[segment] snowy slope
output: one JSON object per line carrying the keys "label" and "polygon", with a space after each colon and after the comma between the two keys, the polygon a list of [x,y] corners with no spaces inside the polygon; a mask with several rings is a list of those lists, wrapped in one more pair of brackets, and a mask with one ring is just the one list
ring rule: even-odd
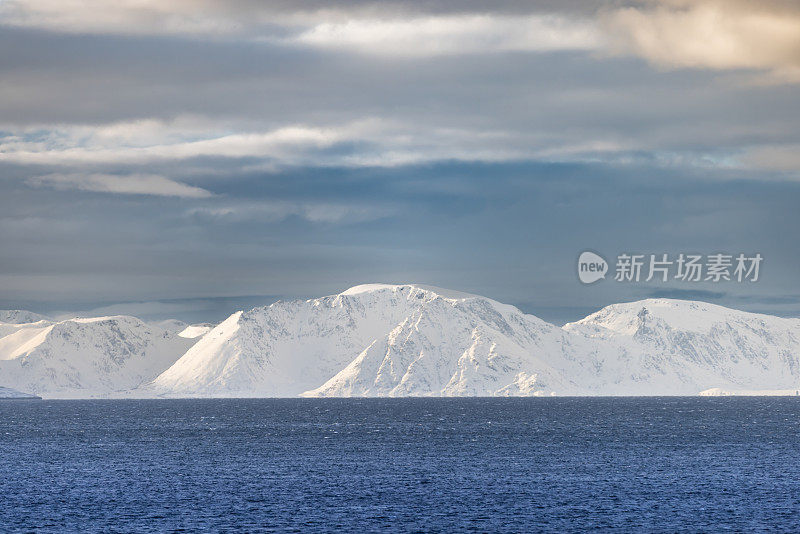
{"label": "snowy slope", "polygon": [[45,316],[22,310],[0,310],[0,338],[16,332],[20,330],[36,326],[44,326],[52,323],[53,321]]}
{"label": "snowy slope", "polygon": [[49,397],[135,396],[140,397],[432,396],[554,395],[662,395],[789,394],[800,390],[800,320],[747,313],[700,302],[658,299],[611,305],[584,319],[561,328],[487,298],[421,286],[370,284],[318,299],[284,302],[236,313],[217,326],[201,325],[186,326],[174,320],[154,325],[123,316],[53,322],[21,311],[4,315],[10,321],[38,320],[34,322],[0,323],[0,385]]}
{"label": "snowy slope", "polygon": [[38,322],[20,326],[0,339],[0,381],[3,385],[51,398],[81,398],[109,395],[136,387],[151,380],[177,360],[194,342],[132,317],[115,316],[109,317],[70,320],[58,322]]}
{"label": "snowy slope", "polygon": [[155,380],[152,386],[155,391],[178,396],[295,396],[307,390],[318,387],[345,367],[373,341],[385,335],[423,304],[422,299],[434,295],[409,286],[362,286],[337,295],[304,301],[277,302],[269,306],[236,313],[208,333],[174,365]]}
{"label": "snowy slope", "polygon": [[24,310],[0,310],[0,323],[15,324],[19,324],[32,323],[40,321],[51,321],[49,317]]}
{"label": "snowy slope", "polygon": [[34,395],[26,393],[21,392],[10,388],[4,387],[0,387],[0,399],[32,399],[39,398]]}
{"label": "snowy slope", "polygon": [[184,338],[193,339],[198,338],[206,334],[211,331],[214,327],[214,325],[209,323],[199,323],[201,324],[188,325],[178,333],[179,336]]}
{"label": "snowy slope", "polygon": [[237,313],[207,334],[177,362],[151,384],[148,394],[175,396],[339,396],[474,395],[527,395],[576,394],[585,391],[577,379],[596,368],[591,343],[511,307],[482,297],[451,293],[452,298],[445,298],[436,290],[409,285],[371,284],[352,288],[337,295],[312,300],[276,303],[268,307]]}
{"label": "snowy slope", "polygon": [[749,390],[791,389],[800,386],[800,319],[788,319],[744,312],[702,302],[662,299],[650,299],[642,301],[611,305],[578,322],[565,325],[565,331],[591,338],[599,348],[609,342],[619,346],[615,361],[606,357],[605,363],[617,367],[616,373],[622,381],[607,391],[612,394],[694,394],[710,388]]}
{"label": "snowy slope", "polygon": [[373,284],[352,288],[338,295],[305,301],[279,302],[267,307],[237,313],[207,334],[179,360],[152,383],[148,394],[178,396],[427,396],[556,395],[694,395],[711,388],[739,390],[789,389],[800,383],[800,320],[755,315],[697,302],[652,300],[610,306],[578,322],[559,328],[509,306],[481,297],[407,285]]}
{"label": "snowy slope", "polygon": [[562,330],[512,307],[481,297],[445,298],[432,291],[410,288],[423,296],[422,304],[387,333],[371,343],[344,369],[321,386],[305,393],[309,396],[475,396],[576,394],[581,389],[574,379],[583,373],[575,359],[580,349],[571,343]]}
{"label": "snowy slope", "polygon": [[182,321],[174,319],[166,319],[168,320],[152,321],[147,323],[171,333],[174,333],[183,338],[192,339],[198,338],[209,332],[214,326],[212,323],[206,323],[188,324]]}

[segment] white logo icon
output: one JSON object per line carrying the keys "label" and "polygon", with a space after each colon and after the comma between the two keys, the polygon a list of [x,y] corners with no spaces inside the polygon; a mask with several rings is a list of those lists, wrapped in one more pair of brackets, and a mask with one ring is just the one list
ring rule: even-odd
{"label": "white logo icon", "polygon": [[581,282],[585,284],[590,284],[605,278],[608,271],[608,263],[599,255],[589,251],[585,251],[579,255],[578,264],[578,275]]}

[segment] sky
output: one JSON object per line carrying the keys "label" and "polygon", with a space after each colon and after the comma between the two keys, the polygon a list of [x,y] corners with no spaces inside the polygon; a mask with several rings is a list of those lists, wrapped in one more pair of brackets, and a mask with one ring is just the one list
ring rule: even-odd
{"label": "sky", "polygon": [[[751,311],[800,317],[800,7],[795,1],[699,1],[377,2],[362,1],[284,2],[0,0],[0,306],[49,313],[113,313],[218,321],[236,309],[288,298],[318,297],[367,282],[420,283],[489,296],[555,322],[575,320],[610,303],[654,297],[697,299]],[[620,253],[763,255],[757,282],[614,282],[613,275],[590,286],[579,283],[576,260],[583,250],[596,251],[613,266]]]}

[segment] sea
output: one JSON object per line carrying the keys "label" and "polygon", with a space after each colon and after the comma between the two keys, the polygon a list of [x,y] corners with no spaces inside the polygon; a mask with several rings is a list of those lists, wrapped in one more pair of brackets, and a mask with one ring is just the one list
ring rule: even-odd
{"label": "sea", "polygon": [[0,532],[586,532],[800,532],[800,398],[759,397],[737,398],[670,397],[666,398],[251,399],[183,400],[0,401]]}

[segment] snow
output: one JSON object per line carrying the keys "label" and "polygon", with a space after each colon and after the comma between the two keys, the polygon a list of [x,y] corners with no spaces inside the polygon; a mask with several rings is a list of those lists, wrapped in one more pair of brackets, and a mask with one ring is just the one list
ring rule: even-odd
{"label": "snow", "polygon": [[189,325],[183,321],[172,319],[165,320],[157,321],[149,323],[159,328],[167,331],[173,333],[178,333],[186,329]]}
{"label": "snow", "polygon": [[[267,307],[238,313],[210,332],[167,371],[155,380],[151,387],[165,396],[295,396],[318,387],[336,375],[374,341],[385,336],[420,309],[431,306],[443,309],[445,318],[449,315],[448,309],[470,301],[443,298],[436,293],[409,285],[371,284],[350,289],[340,294],[306,301],[278,302]],[[447,328],[440,324],[441,336],[447,335]],[[431,326],[436,329],[436,317]]]}
{"label": "snow", "polygon": [[143,389],[150,391],[159,396],[174,394],[178,396],[198,396],[193,385],[206,381],[211,382],[206,391],[210,393],[215,382],[224,381],[230,393],[237,391],[235,385],[228,380],[228,370],[237,366],[237,349],[235,335],[240,328],[239,320],[243,312],[235,313],[204,336],[174,364],[157,377],[153,383],[145,385]]}
{"label": "snow", "polygon": [[743,312],[704,302],[672,299],[648,299],[640,301],[610,305],[578,322],[567,326],[591,324],[601,326],[619,334],[632,335],[639,324],[638,315],[642,310],[646,310],[650,318],[670,325],[673,329],[699,333],[709,331],[713,325],[726,321],[734,317],[744,317],[753,322],[776,319],[772,316]]}
{"label": "snow", "polygon": [[728,390],[720,388],[713,388],[699,392],[699,396],[796,396],[800,395],[800,387],[793,389],[739,390]]}
{"label": "snow", "polygon": [[40,322],[21,325],[15,330],[0,338],[0,379],[5,385],[50,398],[85,398],[110,396],[136,387],[151,380],[175,362],[193,343],[170,332],[145,323],[135,317],[113,316],[111,317],[79,318],[49,323]]}
{"label": "snow", "polygon": [[30,394],[21,392],[14,389],[9,388],[5,387],[0,387],[0,399],[33,399],[38,398],[34,395]]}
{"label": "snow", "polygon": [[49,397],[117,397],[478,396],[788,394],[800,388],[800,320],[748,313],[701,302],[664,299],[652,299],[611,305],[577,322],[558,327],[510,306],[484,297],[409,284],[366,284],[318,299],[277,302],[271,305],[237,312],[218,325],[179,325],[177,321],[148,324],[132,317],[118,316],[16,324],[0,323],[0,384]]}
{"label": "snow", "polygon": [[22,324],[33,323],[41,321],[51,321],[49,317],[24,310],[0,310],[0,323],[13,324]]}
{"label": "snow", "polygon": [[413,284],[389,284],[374,283],[358,285],[350,288],[339,294],[350,296],[386,289],[395,290],[402,287],[407,288],[417,288],[432,292],[442,297],[450,299],[485,298],[474,294],[427,285]]}
{"label": "snow", "polygon": [[509,306],[500,305],[488,299],[474,298],[453,300],[439,298],[435,293],[417,288],[425,297],[411,313],[384,336],[376,340],[344,369],[318,388],[302,393],[307,396],[456,396],[533,395],[551,394],[554,390],[577,392],[577,387],[567,375],[555,368],[546,356],[563,354],[565,347],[560,343],[563,333],[556,327]]}
{"label": "snow", "polygon": [[37,346],[41,344],[46,336],[52,329],[52,324],[31,323],[27,325],[17,326],[6,335],[0,339],[0,361],[5,360],[12,360],[32,350]]}
{"label": "snow", "polygon": [[208,333],[213,329],[213,325],[209,324],[198,324],[196,325],[191,325],[187,326],[177,334],[181,337],[189,339],[195,339],[200,337]]}
{"label": "snow", "polygon": [[710,387],[763,388],[790,387],[800,382],[800,321],[752,314],[698,302],[657,299],[614,305],[562,329],[502,303],[470,295],[447,299],[435,290],[412,285],[366,284],[320,299],[280,303],[239,313],[227,321],[226,329],[215,334],[213,345],[202,340],[151,385],[166,396],[368,396],[551,395],[693,395]]}
{"label": "snow", "polygon": [[374,283],[372,284],[365,284],[354,286],[340,293],[340,295],[345,296],[352,296],[367,293],[373,292],[377,290],[383,290],[387,289],[394,290],[400,287],[403,287],[403,285],[399,285],[383,284]]}
{"label": "snow", "polygon": [[749,313],[700,302],[663,299],[650,299],[636,302],[612,305],[578,322],[565,325],[564,330],[593,339],[600,348],[607,343],[617,346],[623,357],[605,359],[611,366],[624,364],[628,369],[626,373],[637,374],[636,380],[623,378],[620,387],[627,381],[633,389],[619,388],[619,394],[631,394],[636,382],[650,385],[641,391],[646,394],[693,394],[714,387],[738,390],[787,389],[800,385],[800,320]]}

